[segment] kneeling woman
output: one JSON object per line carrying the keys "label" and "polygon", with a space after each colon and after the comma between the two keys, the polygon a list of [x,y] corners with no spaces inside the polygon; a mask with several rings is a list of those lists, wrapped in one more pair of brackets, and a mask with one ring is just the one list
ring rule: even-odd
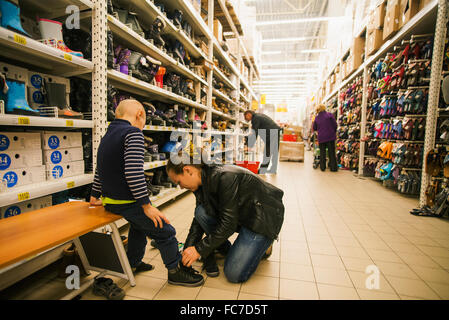
{"label": "kneeling woman", "polygon": [[[193,159],[188,159],[187,164],[180,163],[175,165],[170,160],[166,168],[168,175],[173,182],[194,192],[196,199],[196,207],[193,220],[184,247],[182,260],[185,266],[189,266],[201,257],[204,264],[203,268],[209,276],[218,276],[219,271],[215,259],[215,250],[225,254],[224,273],[228,280],[235,283],[243,282],[249,279],[268,250],[278,236],[284,219],[283,191],[268,183],[248,170],[237,166],[229,165],[219,165],[193,164]],[[227,238],[238,232],[238,236],[232,245]]]}

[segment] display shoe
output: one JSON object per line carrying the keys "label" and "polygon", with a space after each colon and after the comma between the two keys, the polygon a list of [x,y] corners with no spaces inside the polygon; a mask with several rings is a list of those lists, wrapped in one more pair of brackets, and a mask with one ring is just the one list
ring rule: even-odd
{"label": "display shoe", "polygon": [[168,16],[169,19],[171,19],[176,27],[181,28],[182,26],[182,18],[183,14],[182,11],[178,10],[179,9],[174,9]]}
{"label": "display shoe", "polygon": [[176,117],[176,121],[178,121],[181,125],[182,128],[189,128],[189,126],[185,120],[184,111],[185,110],[178,110]]}
{"label": "display shoe", "polygon": [[131,54],[131,50],[124,48],[123,48],[119,45],[116,49],[115,51],[116,55],[116,65],[121,73],[128,75],[129,73],[129,62]]}
{"label": "display shoe", "polygon": [[0,26],[29,37],[31,36],[23,29],[20,18],[20,13],[19,0],[0,0]]}
{"label": "display shoe", "polygon": [[83,54],[80,52],[73,51],[68,48],[65,44],[63,40],[62,27],[62,23],[53,20],[45,19],[39,19],[39,28],[41,33],[42,39],[46,44],[57,48],[72,55],[83,58]]}
{"label": "display shoe", "polygon": [[192,287],[196,287],[201,285],[205,282],[203,276],[199,274],[196,270],[191,267],[185,267],[180,261],[179,264],[176,268],[168,270],[168,283],[174,285],[178,285]]}
{"label": "display shoe", "polygon": [[215,259],[214,253],[211,253],[208,257],[203,260],[203,265],[202,269],[206,271],[206,274],[210,277],[218,277],[219,275],[219,269]]}
{"label": "display shoe", "polygon": [[166,68],[164,67],[159,67],[159,68],[155,76],[156,81],[157,85],[161,88],[163,88],[164,82],[164,76],[166,72]]}
{"label": "display shoe", "polygon": [[151,103],[147,102],[143,102],[142,104],[143,104],[146,110],[147,117],[146,120],[146,124],[150,124],[151,123],[152,125],[163,126],[165,123],[163,119],[158,115],[156,113],[156,109]]}
{"label": "display shoe", "polygon": [[107,33],[107,66],[109,69],[113,69],[114,61],[114,52],[113,39],[113,35],[112,31],[108,30]]}
{"label": "display shoe", "polygon": [[7,91],[6,96],[6,102],[5,109],[6,113],[24,115],[39,116],[39,112],[33,109],[29,106],[27,101],[25,97],[25,83],[23,82],[12,80],[6,80]]}
{"label": "display shoe", "polygon": [[174,45],[174,49],[173,51],[175,55],[175,57],[178,57],[180,62],[184,64],[184,60],[186,52],[183,45],[177,40],[176,39]]}
{"label": "display shoe", "polygon": [[145,176],[146,182],[148,189],[148,190],[151,194],[151,195],[155,196],[159,194],[160,192],[160,188],[157,187],[152,184],[153,174],[153,172],[145,172]]}
{"label": "display shoe", "polygon": [[158,16],[153,22],[153,24],[151,25],[149,30],[144,34],[146,39],[151,39],[157,47],[164,47],[166,42],[162,39],[161,35],[163,30],[166,26],[166,22],[164,21],[162,17]]}
{"label": "display shoe", "polygon": [[183,21],[182,26],[182,28],[188,37],[192,40],[193,40],[192,37],[192,28],[190,24],[186,21]]}
{"label": "display shoe", "polygon": [[64,84],[57,83],[45,81],[44,85],[46,94],[47,105],[50,107],[58,107],[58,117],[66,118],[70,118],[83,119],[83,114],[78,112],[73,111],[67,104],[67,100],[66,96],[67,94],[66,89],[66,85]]}
{"label": "display shoe", "polygon": [[171,126],[173,125],[173,121],[168,117],[167,116],[165,113],[158,109],[156,109],[155,114],[156,115],[158,116],[165,121],[165,126]]}

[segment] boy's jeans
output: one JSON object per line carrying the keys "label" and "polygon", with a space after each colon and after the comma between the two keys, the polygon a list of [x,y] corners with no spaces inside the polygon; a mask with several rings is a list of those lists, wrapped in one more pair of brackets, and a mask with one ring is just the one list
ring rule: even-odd
{"label": "boy's jeans", "polygon": [[122,216],[130,223],[130,227],[128,237],[128,249],[127,254],[131,267],[135,267],[141,262],[144,255],[148,237],[155,240],[163,261],[168,270],[173,269],[177,267],[181,257],[178,247],[178,242],[175,236],[176,232],[173,226],[164,222],[162,228],[156,227],[151,219],[146,216],[141,205],[134,203],[128,204],[113,205],[109,204],[105,205],[106,210]]}
{"label": "boy's jeans", "polygon": [[[273,242],[272,240],[260,234],[253,232],[247,228],[241,227],[239,235],[231,247],[225,260],[224,267],[224,274],[230,282],[236,283],[243,282],[249,279],[256,269],[265,252]],[[200,205],[195,208],[195,218],[202,227],[206,234],[209,234],[213,232],[217,226],[217,221],[214,217],[207,215],[206,211],[203,206]]]}

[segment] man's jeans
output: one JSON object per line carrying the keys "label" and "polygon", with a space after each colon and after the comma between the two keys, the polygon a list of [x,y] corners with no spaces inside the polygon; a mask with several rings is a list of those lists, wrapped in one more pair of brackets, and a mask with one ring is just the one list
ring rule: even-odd
{"label": "man's jeans", "polygon": [[122,216],[130,223],[130,227],[128,237],[128,249],[127,254],[131,267],[136,267],[143,259],[147,242],[147,237],[155,240],[163,261],[165,265],[169,270],[177,267],[181,257],[178,247],[178,242],[175,236],[176,232],[173,226],[164,222],[162,228],[156,227],[151,219],[146,216],[141,205],[134,203],[128,204],[113,205],[109,204],[105,205],[106,210]]}
{"label": "man's jeans", "polygon": [[[231,247],[225,260],[224,267],[224,273],[226,277],[230,282],[237,283],[243,282],[249,279],[256,269],[265,252],[273,242],[272,240],[260,234],[253,232],[247,228],[241,227],[239,235]],[[195,218],[202,227],[206,234],[208,235],[216,229],[217,225],[217,219],[211,216],[207,215],[206,211],[203,206],[200,205],[195,208]]]}

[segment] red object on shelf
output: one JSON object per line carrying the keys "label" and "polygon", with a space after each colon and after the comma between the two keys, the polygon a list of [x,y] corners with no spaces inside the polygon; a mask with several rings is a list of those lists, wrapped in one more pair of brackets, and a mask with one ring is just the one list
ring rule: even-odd
{"label": "red object on shelf", "polygon": [[283,141],[293,142],[297,142],[298,136],[296,135],[292,135],[284,134],[283,137]]}
{"label": "red object on shelf", "polygon": [[258,174],[259,167],[260,163],[259,161],[242,161],[244,162],[239,161],[235,163],[237,164],[236,165],[240,166],[249,170],[256,174]]}

